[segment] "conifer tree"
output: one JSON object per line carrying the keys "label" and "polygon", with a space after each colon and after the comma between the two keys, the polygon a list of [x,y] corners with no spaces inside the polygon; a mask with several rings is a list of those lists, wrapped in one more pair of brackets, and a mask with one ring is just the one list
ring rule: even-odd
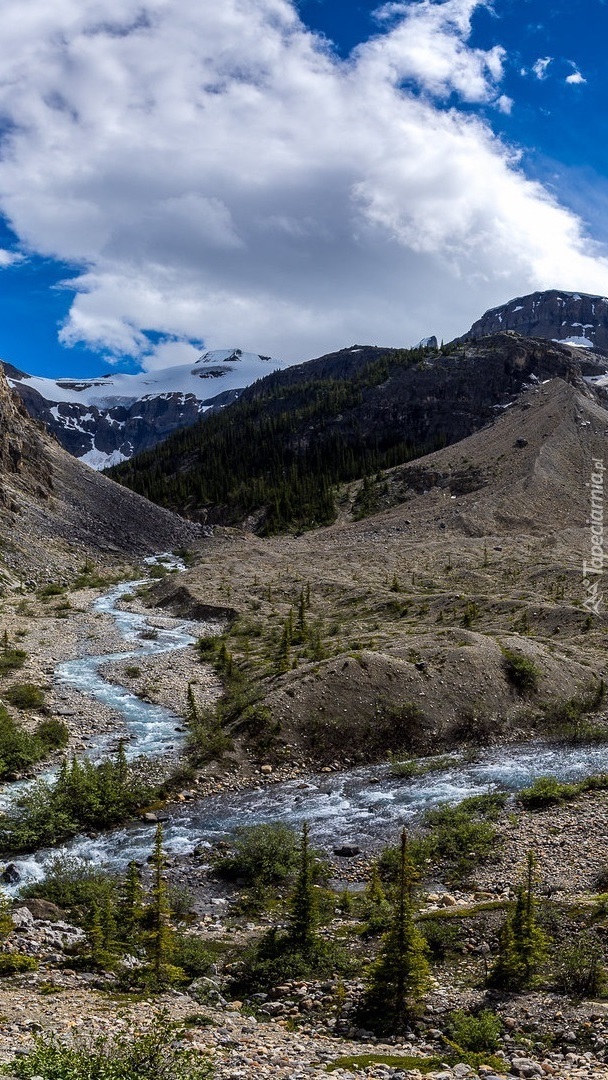
{"label": "conifer tree", "polygon": [[403,830],[401,840],[398,890],[392,909],[389,928],[383,939],[381,951],[372,972],[370,984],[358,1011],[360,1022],[380,1034],[402,1034],[410,1021],[421,1011],[429,983],[430,969],[427,957],[427,945],[414,920],[413,893],[414,871],[407,849],[407,833]]}
{"label": "conifer tree", "polygon": [[391,909],[383,887],[377,863],[373,863],[369,881],[366,887],[363,899],[368,934],[373,934],[385,930]]}
{"label": "conifer tree", "polygon": [[149,948],[152,973],[157,984],[164,982],[172,951],[172,933],[169,923],[171,913],[165,876],[166,858],[163,849],[163,832],[162,825],[157,823],[154,847],[151,859],[152,879],[148,909],[148,914],[151,926],[149,938]]}
{"label": "conifer tree", "polygon": [[318,921],[318,907],[312,877],[311,856],[309,846],[309,824],[304,823],[301,837],[299,867],[291,904],[290,922],[288,936],[291,944],[304,951],[312,951],[316,943],[316,937],[315,932]]}
{"label": "conifer tree", "polygon": [[121,895],[119,905],[119,912],[121,933],[125,941],[131,945],[137,944],[141,936],[142,921],[144,913],[144,892],[140,873],[135,861],[131,861],[128,866],[126,876],[122,885]]}
{"label": "conifer tree", "polygon": [[489,977],[490,985],[511,990],[527,988],[534,984],[538,970],[547,957],[550,940],[538,924],[534,892],[536,860],[531,850],[527,857],[524,880],[518,887],[515,907],[504,922],[499,939],[499,955]]}

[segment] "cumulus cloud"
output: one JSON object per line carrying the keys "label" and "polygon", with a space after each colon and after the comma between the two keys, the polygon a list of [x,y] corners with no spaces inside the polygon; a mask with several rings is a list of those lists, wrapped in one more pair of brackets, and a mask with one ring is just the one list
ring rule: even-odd
{"label": "cumulus cloud", "polygon": [[79,268],[68,285],[77,291],[61,336],[66,345],[81,342],[115,356],[128,355],[153,368],[185,360],[198,347],[240,346],[296,360],[356,341],[406,345],[433,331],[446,338],[464,330],[484,308],[530,289],[550,286],[608,292],[608,260],[584,235],[579,219],[523,174],[516,155],[496,138],[483,114],[511,108],[501,89],[504,49],[479,50],[469,45],[471,17],[484,0],[384,4],[378,33],[344,61],[301,23],[291,0],[54,0],[29,0],[27,5],[5,0],[0,48],[0,206],[24,249],[73,263]]}
{"label": "cumulus cloud", "polygon": [[585,84],[587,81],[579,70],[573,65],[575,69],[571,74],[566,77],[566,83],[570,85],[576,85]]}

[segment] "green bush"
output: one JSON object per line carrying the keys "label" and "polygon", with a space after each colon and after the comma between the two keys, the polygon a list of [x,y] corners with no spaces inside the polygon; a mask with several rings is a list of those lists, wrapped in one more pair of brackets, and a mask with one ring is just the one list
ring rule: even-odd
{"label": "green bush", "polygon": [[5,976],[32,971],[38,970],[38,961],[33,957],[24,954],[16,953],[0,953],[0,976]]}
{"label": "green bush", "polygon": [[184,971],[192,979],[208,974],[210,968],[215,958],[209,951],[203,939],[193,935],[182,934],[175,937],[172,962]]}
{"label": "green bush", "polygon": [[27,769],[45,756],[53,749],[66,744],[68,737],[67,727],[56,720],[42,721],[32,735],[10,717],[6,709],[0,706],[0,779]]}
{"label": "green bush", "polygon": [[115,895],[117,887],[117,878],[107,870],[91,862],[62,852],[44,864],[45,877],[41,880],[26,886],[20,891],[23,897],[36,897],[45,899],[71,912],[75,909],[80,909],[85,921],[93,907],[102,907],[107,898]]}
{"label": "green bush", "polygon": [[249,884],[269,885],[282,883],[294,877],[298,864],[298,837],[291,828],[280,823],[273,823],[239,827],[235,831],[233,842],[233,853],[216,864],[216,869],[221,875],[230,879],[243,878]]}
{"label": "green bush", "polygon": [[598,938],[591,932],[581,933],[574,942],[560,949],[558,962],[555,971],[554,983],[556,990],[576,1000],[599,997],[604,993],[607,983],[607,976],[602,947]]}
{"label": "green bush", "polygon": [[32,850],[41,846],[53,846],[84,830],[94,830],[116,826],[128,820],[139,810],[159,797],[160,789],[148,783],[127,766],[122,748],[115,760],[108,760],[98,765],[76,759],[64,763],[54,785],[39,781],[34,788],[23,795],[0,820],[0,848],[12,852]]}
{"label": "green bush", "polygon": [[31,1080],[35,1077],[42,1077],[46,1080],[207,1080],[214,1074],[210,1061],[199,1052],[174,1045],[179,1031],[174,1024],[170,1023],[165,1015],[158,1018],[149,1032],[136,1036],[120,1036],[111,1040],[103,1037],[87,1042],[83,1040],[71,1046],[64,1046],[52,1036],[37,1037],[33,1050],[26,1056],[17,1058],[2,1067],[2,1071],[23,1080]]}
{"label": "green bush", "polygon": [[574,798],[584,790],[580,784],[562,783],[552,776],[539,777],[533,784],[519,792],[519,799],[525,808],[534,810],[553,805],[557,805]]}
{"label": "green bush", "polygon": [[435,962],[442,963],[449,957],[462,951],[462,934],[460,926],[455,925],[451,922],[441,919],[426,918],[420,920],[419,927],[426,941],[431,957]]}
{"label": "green bush", "polygon": [[508,681],[521,693],[536,691],[539,677],[541,673],[537,666],[528,658],[508,648],[503,648],[503,664]]}
{"label": "green bush", "polygon": [[23,667],[28,654],[23,650],[5,647],[0,653],[0,676]]}
{"label": "green bush", "polygon": [[5,691],[4,696],[9,703],[18,708],[24,710],[29,710],[41,708],[44,704],[45,699],[43,689],[33,684],[27,683],[17,684],[12,685]]}
{"label": "green bush", "polygon": [[66,747],[69,741],[69,731],[65,723],[57,719],[52,718],[40,722],[35,731],[35,738],[45,750],[60,749]]}
{"label": "green bush", "polygon": [[477,1015],[458,1010],[450,1014],[448,1022],[448,1030],[451,1038],[458,1046],[467,1051],[479,1052],[495,1050],[499,1047],[502,1022],[499,1016],[489,1010],[484,1010]]}

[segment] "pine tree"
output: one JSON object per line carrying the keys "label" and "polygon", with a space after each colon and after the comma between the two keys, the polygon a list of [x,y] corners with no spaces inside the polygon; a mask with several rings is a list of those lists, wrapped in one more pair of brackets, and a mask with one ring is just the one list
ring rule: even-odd
{"label": "pine tree", "polygon": [[367,933],[372,934],[385,930],[390,912],[390,905],[387,899],[382,883],[377,863],[373,863],[369,881],[366,887],[363,899]]}
{"label": "pine tree", "polygon": [[524,880],[518,887],[515,907],[505,921],[499,937],[499,955],[489,977],[490,985],[511,990],[520,989],[532,986],[535,982],[538,970],[547,957],[550,939],[538,925],[534,892],[536,861],[532,850],[528,854]]}
{"label": "pine tree", "polygon": [[299,868],[291,903],[290,923],[288,933],[288,937],[290,944],[303,951],[313,951],[316,943],[316,936],[315,932],[318,921],[318,908],[315,891],[312,879],[312,863],[309,845],[309,824],[304,823],[301,835]]}
{"label": "pine tree", "polygon": [[149,937],[149,949],[152,973],[156,983],[161,984],[165,981],[172,954],[172,933],[169,923],[171,913],[165,876],[166,858],[163,849],[163,832],[162,825],[157,823],[154,847],[151,859],[152,879],[148,912],[151,929]]}
{"label": "pine tree", "polygon": [[119,907],[120,929],[123,940],[130,945],[137,945],[141,937],[142,921],[144,914],[144,892],[140,873],[135,861],[131,861],[128,865],[126,876],[122,885]]}
{"label": "pine tree", "polygon": [[389,929],[384,937],[380,954],[372,972],[370,984],[358,1011],[360,1022],[380,1034],[402,1034],[410,1021],[421,1011],[429,983],[430,969],[427,957],[427,945],[414,920],[413,896],[414,870],[408,855],[406,830],[402,831],[401,842],[398,892],[392,909]]}

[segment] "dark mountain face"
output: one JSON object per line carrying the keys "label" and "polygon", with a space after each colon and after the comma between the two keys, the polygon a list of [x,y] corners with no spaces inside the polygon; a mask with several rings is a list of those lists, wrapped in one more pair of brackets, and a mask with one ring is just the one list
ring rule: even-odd
{"label": "dark mountain face", "polygon": [[196,527],[137,496],[83,465],[62,449],[28,414],[18,395],[10,389],[4,375],[0,373],[0,535],[2,539],[0,565],[0,583],[9,573],[26,571],[31,578],[63,565],[86,553],[103,558],[136,557],[189,544],[199,535]]}
{"label": "dark mountain face", "polygon": [[503,332],[478,341],[451,345],[443,349],[386,350],[355,347],[279,372],[246,389],[231,409],[167,440],[151,454],[145,454],[111,471],[115,478],[161,504],[204,520],[233,524],[245,523],[264,532],[329,523],[335,516],[333,489],[337,484],[367,476],[465,438],[490,422],[528,386],[558,377],[593,395],[583,377],[604,374],[607,364],[586,351]]}
{"label": "dark mountain face", "polygon": [[608,298],[553,290],[549,290],[517,298],[502,306],[487,311],[460,340],[475,340],[488,335],[510,330],[523,336],[554,340],[579,347],[596,349],[608,353]]}

